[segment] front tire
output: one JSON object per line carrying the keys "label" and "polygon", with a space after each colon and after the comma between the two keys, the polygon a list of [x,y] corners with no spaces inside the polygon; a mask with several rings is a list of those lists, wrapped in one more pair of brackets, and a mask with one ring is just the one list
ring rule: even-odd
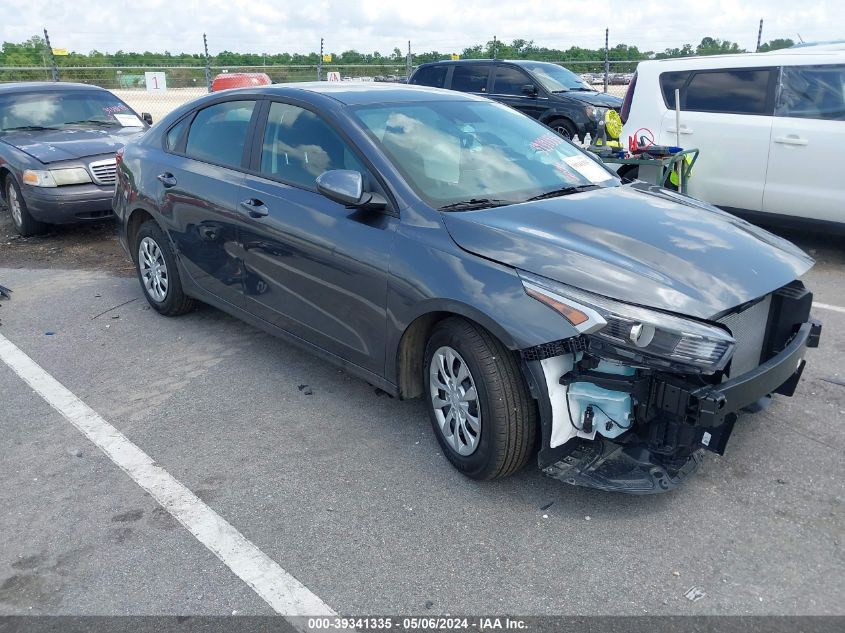
{"label": "front tire", "polygon": [[562,136],[572,141],[576,141],[577,132],[573,123],[566,119],[556,119],[547,124],[553,129]]}
{"label": "front tire", "polygon": [[536,409],[514,355],[485,329],[461,318],[451,317],[441,322],[435,329],[426,346],[423,378],[426,386],[426,399],[434,432],[443,451],[454,467],[470,478],[484,480],[506,477],[518,471],[528,461],[534,446],[537,423]]}
{"label": "front tire", "polygon": [[33,218],[29,212],[26,202],[18,185],[14,178],[11,175],[7,177],[6,183],[5,200],[11,214],[13,223],[18,233],[23,237],[28,237],[41,234],[46,231],[47,225]]}
{"label": "front tire", "polygon": [[194,308],[194,300],[183,293],[174,254],[164,233],[155,221],[149,220],[138,229],[135,246],[136,270],[145,296],[149,304],[157,311],[166,316],[175,316],[183,314]]}

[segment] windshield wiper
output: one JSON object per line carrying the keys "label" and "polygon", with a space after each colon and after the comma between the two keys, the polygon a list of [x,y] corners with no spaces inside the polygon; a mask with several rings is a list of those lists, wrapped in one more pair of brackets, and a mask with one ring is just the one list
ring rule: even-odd
{"label": "windshield wiper", "polygon": [[526,202],[551,198],[562,196],[598,188],[600,188],[599,185],[593,184],[586,184],[582,185],[569,186],[557,189],[540,194],[527,199]]}
{"label": "windshield wiper", "polygon": [[441,206],[438,210],[467,210],[489,208],[513,204],[511,201],[499,199],[479,198],[471,198],[471,199],[457,202]]}
{"label": "windshield wiper", "polygon": [[76,121],[66,122],[62,125],[88,124],[91,124],[108,126],[112,126],[116,124],[115,122],[111,122],[107,121],[92,119],[85,119]]}
{"label": "windshield wiper", "polygon": [[24,126],[20,126],[5,128],[1,131],[13,131],[26,130],[30,131],[51,130],[57,130],[58,128],[53,127],[49,127],[34,125],[26,125]]}

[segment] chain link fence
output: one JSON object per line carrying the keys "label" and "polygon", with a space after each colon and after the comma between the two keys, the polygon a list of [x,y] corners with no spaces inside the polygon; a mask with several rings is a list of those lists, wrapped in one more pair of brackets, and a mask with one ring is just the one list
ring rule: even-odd
{"label": "chain link fence", "polygon": [[[321,65],[210,66],[207,74],[205,65],[143,67],[89,66],[83,67],[61,66],[57,69],[59,81],[84,83],[109,89],[138,112],[149,112],[156,122],[175,108],[210,91],[210,82],[219,75],[237,73],[266,73],[273,83],[315,81],[319,71],[324,80],[330,72],[338,72],[342,80],[355,81],[403,82],[407,80],[407,66],[402,62],[389,61],[383,64],[363,64],[357,65],[325,63]],[[51,67],[22,66],[18,67],[0,67],[0,82],[52,81]],[[608,93],[623,96],[637,62],[615,62],[610,62],[610,71],[607,75]],[[559,62],[580,75],[598,90],[603,90],[605,79],[602,62]]]}

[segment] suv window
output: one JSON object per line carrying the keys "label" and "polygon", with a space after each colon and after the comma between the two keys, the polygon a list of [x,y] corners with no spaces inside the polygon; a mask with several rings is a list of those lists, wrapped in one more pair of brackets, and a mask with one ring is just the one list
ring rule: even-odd
{"label": "suv window", "polygon": [[682,110],[693,111],[762,115],[773,114],[769,99],[769,85],[774,69],[732,69],[726,70],[699,72],[694,73],[686,88],[681,92]]}
{"label": "suv window", "polygon": [[844,121],[845,117],[845,65],[831,65],[829,66],[787,66],[783,68],[780,93],[776,109],[775,116]]}
{"label": "suv window", "polygon": [[366,188],[368,183],[367,170],[349,147],[331,127],[315,113],[293,105],[275,102],[270,107],[263,141],[260,168],[262,174],[311,190],[316,190],[315,179],[329,169],[348,169],[361,172],[364,176]]}
{"label": "suv window", "polygon": [[534,85],[535,83],[526,73],[517,68],[506,66],[498,66],[496,70],[492,92],[495,94],[523,96],[523,86],[530,84]]}
{"label": "suv window", "polygon": [[660,74],[660,84],[665,104],[670,109],[675,109],[675,90],[683,88],[691,73],[688,71],[680,72],[669,72]]}
{"label": "suv window", "polygon": [[448,67],[443,64],[438,66],[433,66],[423,67],[417,70],[410,83],[414,84],[440,88],[444,87]]}
{"label": "suv window", "polygon": [[489,65],[471,64],[457,65],[454,67],[451,85],[451,89],[459,91],[481,93],[486,92],[488,79],[491,69]]}
{"label": "suv window", "polygon": [[241,166],[243,153],[250,121],[256,101],[228,101],[210,106],[199,111],[191,124],[188,135],[185,154],[191,158],[233,167]]}

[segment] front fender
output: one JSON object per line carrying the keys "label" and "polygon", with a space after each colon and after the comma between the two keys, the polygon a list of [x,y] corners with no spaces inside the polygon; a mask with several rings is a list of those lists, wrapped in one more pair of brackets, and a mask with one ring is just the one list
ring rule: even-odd
{"label": "front fender", "polygon": [[398,232],[395,248],[404,257],[392,259],[388,290],[388,327],[385,366],[385,377],[393,382],[398,378],[397,354],[404,332],[417,319],[430,313],[448,313],[460,315],[483,326],[511,350],[517,350],[575,336],[579,333],[562,316],[526,294],[521,281],[513,268],[461,250],[448,236],[437,244],[427,243],[415,236],[416,230],[405,227]]}

